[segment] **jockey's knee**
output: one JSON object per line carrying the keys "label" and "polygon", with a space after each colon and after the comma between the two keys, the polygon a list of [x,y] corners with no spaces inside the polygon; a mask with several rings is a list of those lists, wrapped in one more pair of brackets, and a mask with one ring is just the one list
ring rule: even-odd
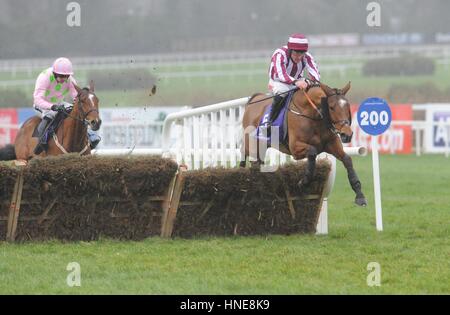
{"label": "jockey's knee", "polygon": [[52,120],[54,119],[57,113],[57,112],[50,110],[46,111],[43,111],[42,116],[44,118],[48,118],[46,119]]}

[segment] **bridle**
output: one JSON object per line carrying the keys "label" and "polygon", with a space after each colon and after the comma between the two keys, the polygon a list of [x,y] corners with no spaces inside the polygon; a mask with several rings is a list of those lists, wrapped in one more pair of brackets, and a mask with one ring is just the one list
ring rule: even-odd
{"label": "bridle", "polygon": [[[78,106],[79,113],[80,113],[82,118],[80,118],[76,116],[70,114],[71,110],[69,111],[65,111],[64,113],[66,116],[78,121],[79,121],[85,126],[89,123],[86,119],[89,114],[90,113],[96,111],[98,114],[98,110],[93,106],[90,110],[86,112],[83,110],[81,98],[81,92],[79,92],[76,98],[76,106]],[[55,145],[65,154],[69,153],[59,141],[56,133],[54,133],[53,136],[54,142],[55,140]],[[89,141],[87,141],[86,145],[81,150],[81,151],[77,153],[81,155],[88,150],[89,146]]]}
{"label": "bridle", "polygon": [[[335,121],[331,119],[331,115],[329,115],[329,112],[327,113],[329,118],[329,121],[332,127],[332,131],[336,133],[342,133],[342,129],[347,125],[347,126],[351,126],[351,113],[349,110],[349,119],[337,120]],[[327,111],[329,111],[329,107],[328,99],[333,96],[340,96],[344,94],[339,90],[338,89],[334,89],[335,93],[330,95],[331,96],[327,96],[325,103],[325,104]],[[340,128],[336,127],[337,124]]]}
{"label": "bridle", "polygon": [[99,112],[94,106],[94,104],[92,104],[92,108],[90,109],[86,112],[83,109],[81,98],[81,92],[79,92],[76,98],[77,101],[76,104],[80,113],[81,118],[71,115],[67,112],[66,114],[68,118],[69,117],[75,120],[77,120],[83,122],[83,124],[88,124],[88,122],[86,120],[87,117],[90,113],[95,112],[99,113]]}
{"label": "bridle", "polygon": [[[319,115],[319,117],[312,117],[301,113],[300,107],[295,103],[295,99],[292,97],[292,105],[299,111],[296,111],[289,107],[289,111],[290,111],[296,115],[315,121],[319,121],[328,118],[328,122],[331,128],[330,129],[333,133],[337,134],[341,133],[342,130],[346,125],[351,126],[351,114],[350,116],[350,120],[347,119],[343,120],[332,121],[329,111],[328,99],[334,96],[338,96],[343,95],[338,89],[334,89],[335,93],[326,96],[325,101],[321,104],[324,105],[321,109],[322,110],[318,109],[305,90],[302,90],[309,104]],[[339,124],[340,128],[335,125]],[[325,110],[325,113],[322,112]]]}

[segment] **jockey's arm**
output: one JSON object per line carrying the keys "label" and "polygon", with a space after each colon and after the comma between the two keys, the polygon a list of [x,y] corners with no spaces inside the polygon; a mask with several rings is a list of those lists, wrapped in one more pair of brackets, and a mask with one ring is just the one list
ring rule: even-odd
{"label": "jockey's arm", "polygon": [[320,81],[320,73],[317,65],[314,60],[313,56],[308,53],[305,55],[306,67],[311,80]]}
{"label": "jockey's arm", "polygon": [[277,72],[278,81],[279,81],[286,84],[294,84],[295,79],[293,77],[289,76],[287,71],[285,62],[284,57],[281,53],[278,53],[273,56],[272,61],[274,67],[276,72]]}
{"label": "jockey's arm", "polygon": [[48,78],[44,75],[40,74],[36,82],[33,98],[34,105],[43,110],[50,110],[53,104],[45,100],[45,95],[47,88],[50,83]]}
{"label": "jockey's arm", "polygon": [[300,89],[305,89],[309,86],[308,85],[304,78],[299,79],[294,81],[294,85]]}

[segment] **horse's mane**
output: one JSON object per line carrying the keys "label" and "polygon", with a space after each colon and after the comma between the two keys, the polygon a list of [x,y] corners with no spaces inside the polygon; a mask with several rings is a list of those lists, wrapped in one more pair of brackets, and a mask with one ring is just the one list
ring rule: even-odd
{"label": "horse's mane", "polygon": [[319,87],[320,89],[320,82],[318,81],[310,81],[309,79],[308,87],[306,88],[306,92],[307,92],[312,88],[314,88]]}
{"label": "horse's mane", "polygon": [[89,95],[90,91],[89,87],[83,87],[78,95],[81,95],[84,91],[84,93],[88,93]]}
{"label": "horse's mane", "polygon": [[322,97],[321,100],[321,110],[325,124],[328,126],[326,127],[331,127],[331,119],[329,111],[329,105],[326,97]]}

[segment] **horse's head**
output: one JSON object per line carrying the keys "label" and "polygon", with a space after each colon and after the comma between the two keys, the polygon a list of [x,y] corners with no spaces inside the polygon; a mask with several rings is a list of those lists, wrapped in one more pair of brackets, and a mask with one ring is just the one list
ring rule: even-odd
{"label": "horse's head", "polygon": [[94,92],[94,85],[93,81],[90,81],[89,88],[85,88],[81,89],[75,83],[74,86],[78,93],[75,101],[74,108],[79,111],[82,120],[91,126],[92,130],[97,131],[100,127],[102,122],[100,118],[98,108],[99,100]]}
{"label": "horse's head", "polygon": [[320,82],[320,86],[326,95],[326,99],[323,100],[322,105],[324,112],[329,115],[331,125],[339,134],[343,143],[348,143],[351,141],[353,133],[351,126],[352,119],[351,118],[350,104],[346,98],[345,95],[350,88],[350,82],[342,89],[333,89],[326,85]]}

